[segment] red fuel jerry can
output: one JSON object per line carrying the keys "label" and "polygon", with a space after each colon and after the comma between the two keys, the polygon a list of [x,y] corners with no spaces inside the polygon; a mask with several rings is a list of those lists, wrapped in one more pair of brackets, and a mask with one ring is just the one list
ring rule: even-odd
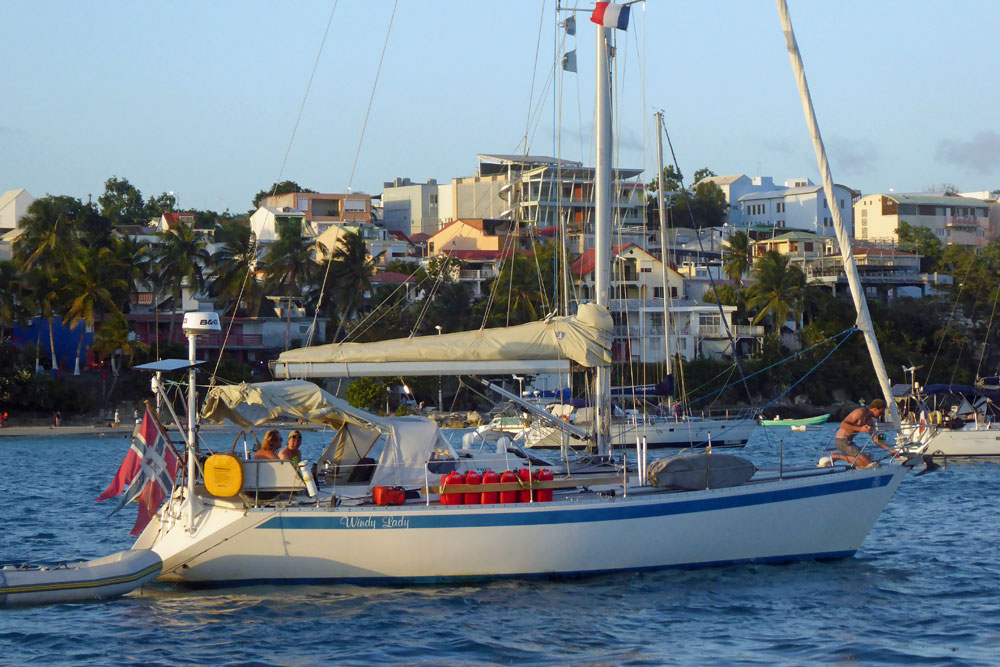
{"label": "red fuel jerry can", "polygon": [[[533,479],[538,482],[553,481],[553,475],[550,470],[542,468],[533,471]],[[553,490],[551,489],[538,489],[534,492],[535,500],[538,502],[551,502],[553,499]]]}
{"label": "red fuel jerry can", "polygon": [[[482,476],[478,472],[469,470],[466,474],[465,479],[465,485],[480,485],[482,481]],[[475,493],[464,493],[464,504],[481,504],[481,495],[480,491]]]}
{"label": "red fuel jerry can", "polygon": [[525,503],[531,501],[531,492],[529,488],[531,479],[531,474],[529,470],[525,468],[523,468],[518,471],[517,475],[523,486],[522,490],[518,491],[518,497],[517,502]]}
{"label": "red fuel jerry can", "polygon": [[[442,475],[441,480],[442,491],[445,491],[449,485],[463,484],[465,480],[464,476],[460,473],[456,471],[452,471],[446,475]],[[458,493],[440,493],[440,503],[446,505],[457,505],[462,504],[464,494]]]}
{"label": "red fuel jerry can", "polygon": [[[496,504],[500,502],[500,496],[499,492],[488,492],[484,491],[481,495],[481,504]],[[482,480],[482,484],[494,484],[499,483],[500,479],[499,475],[491,470],[488,470],[483,473]]]}
{"label": "red fuel jerry can", "polygon": [[[511,491],[501,491],[499,494],[499,501],[503,504],[518,502],[518,491],[513,490]],[[518,476],[514,471],[506,470],[500,477],[500,483],[510,483],[517,482]]]}

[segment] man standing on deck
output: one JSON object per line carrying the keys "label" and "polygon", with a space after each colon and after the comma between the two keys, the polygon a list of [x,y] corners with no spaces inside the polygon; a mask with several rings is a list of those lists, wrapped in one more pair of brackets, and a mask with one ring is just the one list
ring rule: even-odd
{"label": "man standing on deck", "polygon": [[[886,404],[882,399],[875,399],[868,406],[855,409],[842,421],[834,439],[834,443],[838,451],[831,454],[831,458],[847,462],[857,468],[864,468],[870,466],[872,462],[853,442],[854,436],[858,433],[875,434],[877,422],[885,412]],[[890,447],[882,443],[879,438],[872,437],[872,441],[881,448],[892,451]]]}

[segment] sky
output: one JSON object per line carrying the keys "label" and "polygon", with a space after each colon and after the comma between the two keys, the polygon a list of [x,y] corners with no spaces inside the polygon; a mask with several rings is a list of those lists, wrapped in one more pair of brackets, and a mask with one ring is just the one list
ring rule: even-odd
{"label": "sky", "polygon": [[[11,0],[3,6],[4,35],[0,45],[0,192],[24,187],[33,195],[100,196],[109,177],[127,178],[146,198],[173,191],[181,208],[245,213],[256,193],[285,178],[317,191],[381,193],[383,182],[405,176],[417,182],[475,175],[478,154],[524,153],[551,155],[592,165],[594,26],[587,20],[592,3],[562,2],[579,8],[576,37],[558,34],[553,0],[301,0],[290,4],[259,0],[155,3]],[[987,1],[788,1],[835,181],[866,193],[939,191],[946,183],[966,192],[1000,188],[1000,50],[995,37],[995,3]],[[630,31],[617,34],[615,123],[620,167],[645,169],[646,182],[657,172],[653,111],[661,108],[686,185],[699,167],[716,173],[820,180],[773,0],[651,0],[633,5]],[[556,54],[576,49],[579,73],[552,72]]]}

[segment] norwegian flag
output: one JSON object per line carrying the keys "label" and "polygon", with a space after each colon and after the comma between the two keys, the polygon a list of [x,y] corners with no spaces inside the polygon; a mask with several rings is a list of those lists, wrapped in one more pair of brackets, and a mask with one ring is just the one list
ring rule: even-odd
{"label": "norwegian flag", "polygon": [[110,485],[95,501],[101,501],[117,496],[125,491],[112,513],[116,512],[133,500],[138,500],[139,508],[136,522],[130,534],[139,535],[151,519],[167,494],[172,490],[180,466],[180,462],[169,440],[153,417],[147,404],[143,419],[135,431],[130,449]]}
{"label": "norwegian flag", "polygon": [[594,24],[609,28],[614,28],[620,30],[627,30],[630,12],[630,6],[608,2],[596,2],[595,8],[590,19]]}

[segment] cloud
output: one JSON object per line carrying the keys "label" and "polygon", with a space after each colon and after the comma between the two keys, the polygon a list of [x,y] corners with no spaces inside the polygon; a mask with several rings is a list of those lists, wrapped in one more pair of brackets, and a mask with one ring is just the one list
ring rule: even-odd
{"label": "cloud", "polygon": [[873,171],[878,165],[880,158],[878,151],[875,146],[870,140],[855,138],[835,136],[828,148],[831,159],[838,168],[853,173],[863,173]]}
{"label": "cloud", "polygon": [[990,129],[977,132],[969,141],[943,140],[938,144],[935,154],[936,159],[979,172],[984,173],[1000,166],[1000,135]]}

